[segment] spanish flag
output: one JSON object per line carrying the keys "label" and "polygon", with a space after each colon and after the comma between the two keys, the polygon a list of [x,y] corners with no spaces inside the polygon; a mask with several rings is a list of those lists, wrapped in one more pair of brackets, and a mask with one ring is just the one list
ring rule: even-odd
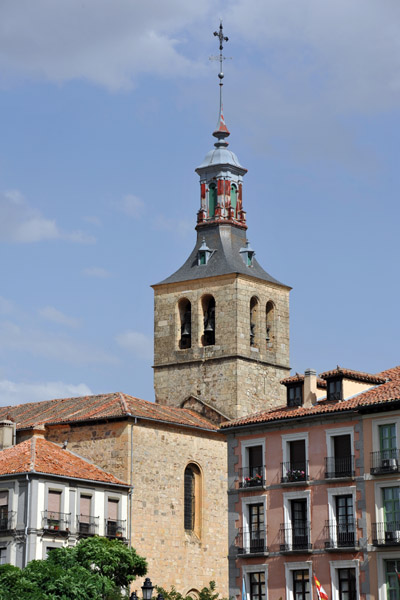
{"label": "spanish flag", "polygon": [[315,574],[314,575],[314,580],[317,592],[317,595],[319,600],[328,600],[328,596],[327,594],[321,585]]}

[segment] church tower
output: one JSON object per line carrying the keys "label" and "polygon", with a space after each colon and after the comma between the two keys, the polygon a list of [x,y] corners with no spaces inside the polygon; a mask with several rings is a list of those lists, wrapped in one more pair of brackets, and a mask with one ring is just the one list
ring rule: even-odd
{"label": "church tower", "polygon": [[220,107],[218,123],[213,135],[216,139],[214,146],[196,170],[200,178],[200,208],[197,214],[197,239],[195,247],[187,260],[175,273],[154,286],[154,382],[156,401],[166,405],[182,407],[198,403],[206,409],[215,409],[225,417],[231,419],[261,410],[266,410],[285,402],[284,392],[279,382],[289,374],[289,287],[276,280],[260,266],[247,238],[246,214],[243,203],[243,178],[247,171],[228,147],[227,139],[230,134],[224,120],[222,106],[222,49],[224,38],[221,24],[218,35],[220,42]]}

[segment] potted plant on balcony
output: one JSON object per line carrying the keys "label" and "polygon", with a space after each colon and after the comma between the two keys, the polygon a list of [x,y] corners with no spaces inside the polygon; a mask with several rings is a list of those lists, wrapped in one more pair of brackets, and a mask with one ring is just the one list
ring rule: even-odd
{"label": "potted plant on balcony", "polygon": [[295,482],[296,481],[303,481],[306,479],[306,475],[304,470],[298,469],[289,469],[287,473],[287,480]]}
{"label": "potted plant on balcony", "polygon": [[258,486],[262,485],[262,477],[260,474],[256,474],[256,475],[250,477],[245,477],[245,486],[248,487]]}

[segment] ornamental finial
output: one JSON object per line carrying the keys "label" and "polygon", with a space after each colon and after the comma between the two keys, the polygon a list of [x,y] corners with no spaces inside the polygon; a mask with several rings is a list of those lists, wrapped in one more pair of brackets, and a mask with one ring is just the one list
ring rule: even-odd
{"label": "ornamental finial", "polygon": [[224,146],[228,146],[228,142],[224,139],[230,135],[230,133],[225,123],[223,114],[222,91],[224,74],[222,68],[223,61],[227,59],[222,55],[223,48],[223,44],[230,39],[224,35],[223,30],[222,19],[220,22],[219,31],[214,31],[214,36],[218,37],[219,41],[219,49],[220,51],[219,56],[214,56],[209,59],[214,60],[219,60],[220,64],[220,71],[218,75],[220,82],[219,84],[220,88],[220,97],[219,116],[216,129],[213,134],[218,140],[215,144],[216,147]]}

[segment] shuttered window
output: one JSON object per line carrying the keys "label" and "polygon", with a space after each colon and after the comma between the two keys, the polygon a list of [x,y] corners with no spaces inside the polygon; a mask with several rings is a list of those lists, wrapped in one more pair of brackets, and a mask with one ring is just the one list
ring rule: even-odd
{"label": "shuttered window", "polygon": [[61,503],[61,492],[59,491],[52,491],[50,490],[48,494],[48,511],[54,513],[60,513]]}
{"label": "shuttered window", "polygon": [[185,469],[184,480],[184,526],[185,530],[191,531],[194,529],[195,507],[195,477],[193,469],[190,465]]}
{"label": "shuttered window", "polygon": [[118,500],[110,499],[108,499],[108,520],[111,521],[117,521],[118,519]]}
{"label": "shuttered window", "polygon": [[91,507],[91,496],[87,495],[81,495],[80,498],[80,519],[79,519],[81,523],[89,523],[90,521]]}

